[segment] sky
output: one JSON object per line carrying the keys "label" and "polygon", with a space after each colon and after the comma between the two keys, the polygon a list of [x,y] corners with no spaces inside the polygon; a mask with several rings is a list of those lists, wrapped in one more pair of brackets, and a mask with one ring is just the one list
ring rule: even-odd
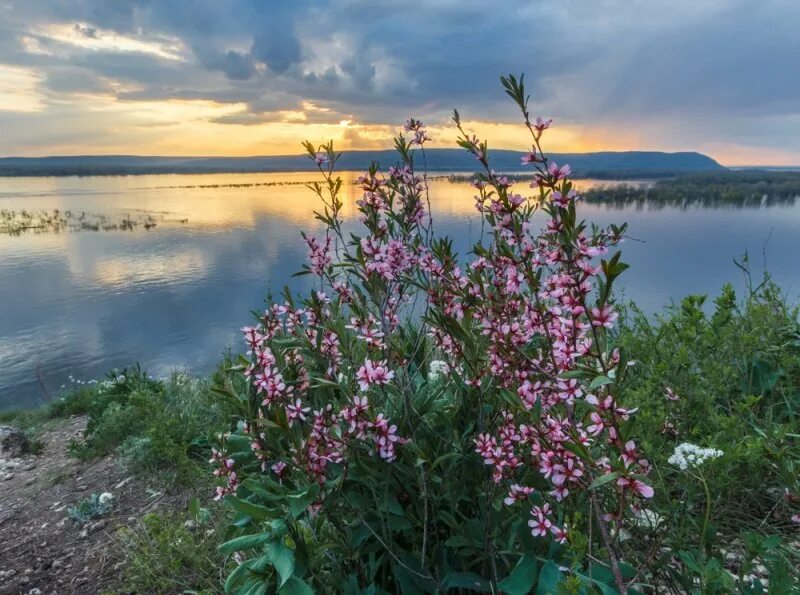
{"label": "sky", "polygon": [[267,155],[300,153],[300,140],[333,141],[341,149],[387,148],[407,116],[421,118],[429,127],[436,147],[454,146],[455,135],[448,117],[458,107],[467,128],[490,140],[490,147],[528,149],[517,111],[499,87],[500,73],[525,73],[533,114],[556,120],[544,143],[549,151],[642,150],[697,150],[727,165],[800,165],[800,0],[534,0],[0,0],[0,156],[107,154],[168,155]]}

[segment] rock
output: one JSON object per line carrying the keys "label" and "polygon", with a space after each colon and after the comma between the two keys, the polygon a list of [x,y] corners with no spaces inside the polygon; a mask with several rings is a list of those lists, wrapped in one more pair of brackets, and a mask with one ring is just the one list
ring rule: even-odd
{"label": "rock", "polygon": [[28,452],[30,445],[29,441],[26,435],[20,430],[11,426],[0,426],[0,456],[11,458],[16,458]]}
{"label": "rock", "polygon": [[120,489],[132,481],[134,477],[132,476],[131,476],[123,480],[114,486],[114,489]]}
{"label": "rock", "polygon": [[99,520],[89,525],[88,528],[89,533],[93,533],[102,529],[106,526],[106,521],[104,520]]}
{"label": "rock", "polygon": [[13,479],[15,476],[15,474],[13,473],[8,473],[10,474],[6,474],[2,479],[5,481]]}

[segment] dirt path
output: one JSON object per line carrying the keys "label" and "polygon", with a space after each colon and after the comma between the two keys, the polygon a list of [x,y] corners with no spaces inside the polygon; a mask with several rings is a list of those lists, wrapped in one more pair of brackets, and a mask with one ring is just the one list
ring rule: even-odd
{"label": "dirt path", "polygon": [[[4,462],[5,471],[0,470],[0,594],[20,593],[32,595],[79,593],[84,594],[112,591],[122,563],[113,552],[114,534],[119,527],[136,523],[141,516],[156,509],[174,505],[159,494],[148,493],[146,487],[124,473],[113,457],[84,463],[68,455],[69,442],[82,436],[86,421],[85,417],[75,417],[67,420],[43,435],[44,449],[38,456],[29,456]],[[115,504],[112,512],[99,520],[80,526],[67,516],[67,509],[93,493],[112,492]]]}

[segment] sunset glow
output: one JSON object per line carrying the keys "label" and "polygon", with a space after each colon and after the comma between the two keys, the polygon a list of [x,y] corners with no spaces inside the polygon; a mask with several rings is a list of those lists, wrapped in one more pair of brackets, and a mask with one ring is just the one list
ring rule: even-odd
{"label": "sunset glow", "polygon": [[[473,19],[483,25],[477,30],[450,21],[456,2],[437,0],[420,9],[418,30],[399,36],[378,16],[374,30],[357,26],[365,2],[340,0],[285,8],[242,1],[227,8],[211,3],[197,9],[197,19],[175,19],[169,3],[114,8],[94,0],[68,12],[9,1],[0,6],[0,156],[102,154],[243,156],[297,154],[300,140],[334,140],[341,149],[386,148],[406,116],[422,118],[430,128],[434,147],[452,147],[455,134],[448,117],[453,108],[460,109],[468,127],[479,135],[490,135],[496,148],[528,149],[526,136],[513,125],[514,115],[494,87],[500,72],[527,72],[536,113],[558,121],[549,149],[562,152],[626,150],[701,151],[725,164],[800,164],[800,112],[796,84],[781,74],[781,61],[797,53],[799,40],[787,27],[798,8],[789,2],[772,2],[750,18],[772,34],[749,51],[732,31],[739,31],[746,11],[733,11],[721,0],[699,6],[680,0],[671,10],[645,3],[631,5],[615,0],[571,12],[571,20],[583,33],[565,45],[547,37],[564,27],[566,13],[560,10],[533,10],[511,3],[496,14],[486,14],[478,0],[456,3],[465,23]],[[668,28],[646,25],[657,21],[681,31],[672,38]],[[492,42],[498,32],[515,43]],[[759,57],[767,54],[777,57],[766,67]],[[745,70],[754,74],[748,83],[737,74]],[[443,35],[453,43],[430,45]],[[466,45],[458,35],[472,37]],[[663,76],[652,76],[656,65]]]}

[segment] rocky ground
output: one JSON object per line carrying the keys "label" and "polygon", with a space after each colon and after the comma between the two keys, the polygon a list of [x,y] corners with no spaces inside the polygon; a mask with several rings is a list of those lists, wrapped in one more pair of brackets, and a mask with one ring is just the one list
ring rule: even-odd
{"label": "rocky ground", "polygon": [[[84,463],[68,455],[69,440],[81,437],[86,423],[85,417],[75,417],[64,421],[41,436],[44,446],[39,454],[0,458],[0,594],[21,593],[31,595],[112,592],[123,563],[114,552],[115,533],[120,527],[137,523],[139,518],[153,510],[176,507],[174,499],[149,489],[126,474],[112,457]],[[101,518],[81,525],[68,517],[68,510],[90,494],[113,493],[113,509]]]}

